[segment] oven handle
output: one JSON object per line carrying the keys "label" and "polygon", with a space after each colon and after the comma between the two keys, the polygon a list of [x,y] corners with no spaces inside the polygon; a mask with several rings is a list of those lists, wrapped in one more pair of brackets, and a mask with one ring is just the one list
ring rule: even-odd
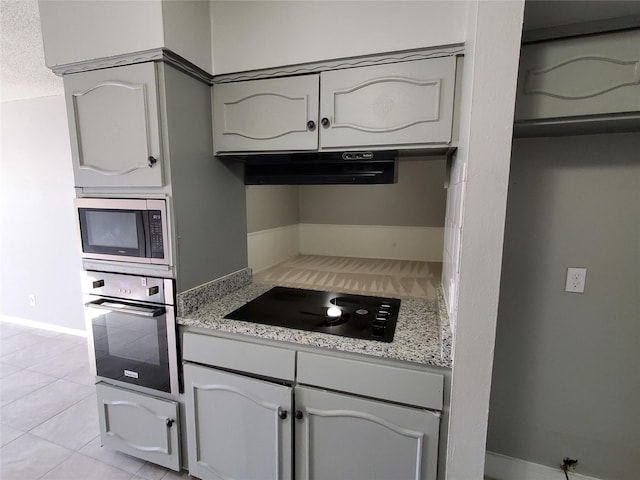
{"label": "oven handle", "polygon": [[158,307],[136,306],[105,299],[101,299],[92,301],[85,304],[86,307],[96,308],[116,312],[146,317],[156,317],[165,313],[166,311],[164,307]]}

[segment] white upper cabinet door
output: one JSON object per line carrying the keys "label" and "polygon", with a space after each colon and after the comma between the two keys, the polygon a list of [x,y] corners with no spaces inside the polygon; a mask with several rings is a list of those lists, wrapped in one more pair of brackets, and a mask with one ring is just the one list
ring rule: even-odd
{"label": "white upper cabinet door", "polygon": [[447,144],[451,142],[456,61],[454,56],[324,72],[321,75],[320,136],[321,149],[349,148],[353,147],[400,146],[434,144]]}
{"label": "white upper cabinet door", "polygon": [[517,121],[635,112],[640,111],[640,30],[628,31],[544,42],[527,46],[522,49],[515,117]]}
{"label": "white upper cabinet door", "polygon": [[437,471],[440,413],[395,405],[306,387],[295,387],[296,409],[295,421],[296,445],[296,480],[333,480],[337,479],[360,480],[435,480]]}
{"label": "white upper cabinet door", "polygon": [[316,150],[318,145],[317,134],[319,75],[306,75],[302,76],[248,81],[213,85],[213,107],[214,153],[225,152],[299,150]]}
{"label": "white upper cabinet door", "polygon": [[64,76],[64,83],[70,131],[75,183],[77,187],[132,186],[163,186],[162,162],[160,141],[158,95],[155,66],[152,62],[93,71]]}
{"label": "white upper cabinet door", "polygon": [[290,387],[186,363],[184,368],[187,409],[187,429],[189,449],[189,473],[201,479],[253,480],[290,480],[292,476],[292,391]]}

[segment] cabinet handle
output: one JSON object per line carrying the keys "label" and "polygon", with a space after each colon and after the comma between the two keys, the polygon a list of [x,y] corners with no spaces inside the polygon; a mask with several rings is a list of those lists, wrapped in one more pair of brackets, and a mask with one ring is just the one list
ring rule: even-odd
{"label": "cabinet handle", "polygon": [[287,411],[280,408],[278,410],[278,415],[281,420],[286,420],[288,415]]}
{"label": "cabinet handle", "polygon": [[150,168],[154,166],[157,163],[157,159],[152,156],[149,156],[148,159],[148,165]]}
{"label": "cabinet handle", "polygon": [[170,428],[174,424],[175,420],[173,419],[167,418],[166,422],[166,426]]}
{"label": "cabinet handle", "polygon": [[311,131],[315,130],[316,126],[315,122],[313,120],[309,120],[307,123],[307,129]]}
{"label": "cabinet handle", "polygon": [[301,420],[303,417],[303,412],[300,410],[296,410],[294,414],[294,415],[297,420]]}
{"label": "cabinet handle", "polygon": [[329,127],[330,126],[330,122],[328,118],[327,117],[323,117],[321,120],[321,125],[325,128]]}

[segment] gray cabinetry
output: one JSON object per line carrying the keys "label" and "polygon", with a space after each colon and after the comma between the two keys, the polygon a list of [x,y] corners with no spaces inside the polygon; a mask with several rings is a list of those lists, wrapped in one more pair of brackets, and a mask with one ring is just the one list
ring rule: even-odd
{"label": "gray cabinetry", "polygon": [[155,187],[163,185],[161,145],[159,122],[159,105],[155,63],[145,63],[65,75],[64,83],[72,152],[75,183],[76,187]]}
{"label": "gray cabinetry", "polygon": [[301,418],[296,420],[296,480],[324,480],[341,479],[364,480],[420,480],[435,479],[437,472],[438,438],[440,416],[438,412],[400,406],[312,388],[295,387],[296,410]]}
{"label": "gray cabinetry", "polygon": [[323,72],[321,76],[320,111],[321,116],[320,139],[321,147],[326,149],[359,146],[415,146],[425,144],[446,144],[451,143],[456,60],[454,56],[430,59]]}
{"label": "gray cabinetry", "polygon": [[434,145],[445,146],[451,144],[456,65],[455,56],[326,71],[316,74],[217,84],[213,86],[214,136],[214,153],[237,152],[335,150],[350,148],[412,148]]}
{"label": "gray cabinetry", "polygon": [[180,448],[178,404],[174,402],[152,397],[102,383],[96,385],[101,438],[102,445],[117,450],[177,471],[180,467]]}
{"label": "gray cabinetry", "polygon": [[189,407],[187,422],[189,449],[189,473],[201,479],[264,479],[283,480],[292,478],[292,419],[291,410],[293,388],[200,366],[188,364],[184,366],[185,380],[185,393]]}
{"label": "gray cabinetry", "polygon": [[217,152],[242,151],[314,150],[318,148],[317,124],[318,112],[319,74],[306,76],[258,80],[213,85],[214,138],[214,147]]}
{"label": "gray cabinetry", "polygon": [[522,49],[515,116],[516,122],[550,119],[564,119],[568,121],[586,116],[636,113],[640,111],[640,30],[627,31],[543,42],[526,46]]}
{"label": "gray cabinetry", "polygon": [[[375,363],[249,342],[244,342],[186,331],[183,337],[183,348],[190,474],[203,479],[289,479],[294,469],[296,479],[332,480],[336,479],[365,480],[388,479],[435,480],[437,475],[440,421],[443,395],[443,375],[381,362]],[[230,373],[219,368],[237,370]]]}

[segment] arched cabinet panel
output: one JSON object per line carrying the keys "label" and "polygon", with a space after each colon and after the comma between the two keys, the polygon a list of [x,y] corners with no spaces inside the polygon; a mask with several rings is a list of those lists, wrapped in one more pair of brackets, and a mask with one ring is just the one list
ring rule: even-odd
{"label": "arched cabinet panel", "polygon": [[296,478],[300,480],[325,480],[341,478],[355,480],[427,480],[436,478],[440,414],[436,412],[401,406],[305,387],[296,387],[295,392],[296,414]]}
{"label": "arched cabinet panel", "polygon": [[627,31],[543,42],[526,46],[522,49],[515,117],[516,122],[522,122],[549,119],[565,119],[569,122],[572,117],[604,116],[615,114],[637,114],[640,110],[640,30]]}
{"label": "arched cabinet panel", "polygon": [[416,145],[428,143],[445,144],[451,143],[456,57],[443,57],[424,60],[322,72],[321,77],[321,117],[320,140],[322,148],[346,148],[352,146],[377,146]]}
{"label": "arched cabinet panel", "polygon": [[[318,145],[316,123],[318,114],[319,74],[296,77],[269,79],[217,84],[213,86],[214,138],[215,152],[244,151],[305,150],[316,150]],[[314,122],[313,128],[309,122]]]}
{"label": "arched cabinet panel", "polygon": [[172,469],[176,471],[180,469],[180,451],[179,432],[180,426],[177,403],[148,396],[105,384],[100,383],[95,386],[97,390],[98,408],[102,445]]}
{"label": "arched cabinet panel", "polygon": [[154,62],[145,63],[66,75],[64,80],[70,132],[75,182],[77,187],[130,186],[142,187],[163,185],[160,139],[158,93]]}
{"label": "arched cabinet panel", "polygon": [[292,388],[199,366],[188,364],[184,366],[185,378],[185,392],[188,404],[189,466],[190,474],[202,479],[213,479],[242,480],[246,479],[283,480],[291,479],[292,420],[291,407]]}

